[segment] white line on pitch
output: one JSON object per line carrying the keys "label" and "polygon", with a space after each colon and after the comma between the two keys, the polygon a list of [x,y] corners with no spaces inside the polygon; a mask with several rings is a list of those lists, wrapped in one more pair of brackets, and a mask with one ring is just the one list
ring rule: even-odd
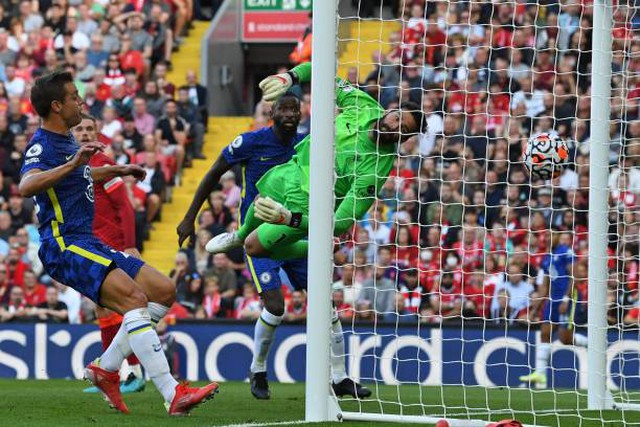
{"label": "white line on pitch", "polygon": [[226,425],[220,427],[261,427],[276,426],[293,425],[297,425],[306,424],[306,421],[286,421],[282,422],[277,422],[257,423],[235,424]]}

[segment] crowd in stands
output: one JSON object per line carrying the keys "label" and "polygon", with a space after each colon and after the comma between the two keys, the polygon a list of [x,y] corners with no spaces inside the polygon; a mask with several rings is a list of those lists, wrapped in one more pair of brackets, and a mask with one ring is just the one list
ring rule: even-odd
{"label": "crowd in stands", "polygon": [[33,201],[20,196],[17,187],[25,146],[39,125],[39,120],[30,103],[30,90],[36,78],[44,73],[61,68],[72,73],[80,93],[86,102],[85,111],[97,119],[100,131],[98,139],[108,147],[106,151],[118,164],[137,163],[147,170],[145,181],[126,180],[130,201],[136,212],[136,245],[141,251],[153,225],[162,215],[162,204],[171,198],[171,189],[179,183],[183,168],[189,167],[193,158],[202,158],[202,145],[207,126],[207,89],[199,83],[195,71],[187,71],[185,86],[176,87],[167,77],[172,68],[171,55],[181,47],[194,19],[203,19],[198,0],[24,0],[0,2],[0,322],[17,321],[88,322],[94,319],[92,306],[75,291],[55,282],[45,274],[38,256],[39,239]]}
{"label": "crowd in stands", "polygon": [[[387,321],[397,323],[434,323],[464,318],[495,322],[525,323],[540,320],[541,312],[532,310],[542,282],[541,264],[553,243],[570,245],[576,255],[572,273],[579,300],[577,322],[586,320],[589,176],[592,2],[573,0],[521,2],[407,0],[398,2],[395,12],[401,25],[372,57],[376,69],[366,76],[353,69],[344,77],[390,108],[408,99],[419,103],[427,114],[428,130],[403,144],[391,175],[366,218],[344,237],[335,256],[333,299],[343,321]],[[155,33],[150,51],[135,28],[162,22],[163,8],[153,0],[146,14],[109,24],[95,18],[103,47],[119,44],[119,53],[101,52],[93,38],[85,53],[81,28],[86,24],[80,8],[71,41],[80,47],[76,53],[55,47],[54,27],[48,12],[37,38],[54,41],[40,56],[10,50],[17,37],[0,32],[0,58],[5,64],[6,115],[0,114],[0,143],[14,147],[6,163],[0,217],[0,252],[12,281],[22,287],[25,295],[0,296],[15,301],[9,311],[26,313],[27,288],[14,280],[19,269],[39,272],[29,202],[15,196],[9,185],[30,130],[38,125],[28,113],[25,98],[15,95],[21,85],[12,82],[30,70],[49,69],[74,54],[69,66],[77,75],[91,75],[90,63],[99,57],[109,65],[96,67],[84,88],[91,111],[103,118],[103,127],[118,161],[139,161],[165,176],[136,202],[144,224],[158,216],[165,186],[173,185],[178,168],[197,154],[203,130],[194,125],[206,113],[199,102],[190,104],[194,88],[176,88],[166,81],[168,46],[156,49],[156,36],[169,34],[170,26]],[[637,324],[640,320],[638,289],[640,225],[640,133],[639,100],[640,42],[636,35],[640,22],[632,8],[619,4],[614,12],[609,193],[609,321],[613,324]],[[240,250],[213,256],[203,249],[210,237],[237,228],[240,172],[226,174],[198,219],[198,233],[192,248],[178,252],[171,276],[178,288],[178,317],[205,319],[221,318],[256,320],[261,304]],[[553,129],[569,143],[571,165],[550,182],[532,181],[520,158],[529,135]],[[305,293],[286,290],[287,321],[303,321],[306,315]],[[310,93],[304,86],[301,101],[302,117],[299,132],[310,132]],[[258,103],[253,130],[270,125],[268,103]],[[144,59],[123,69],[122,61],[137,54]],[[50,307],[30,315],[59,318]],[[39,301],[53,307],[55,302],[45,294]],[[189,135],[171,127],[189,128]],[[113,4],[103,12],[108,17]]]}
{"label": "crowd in stands", "polygon": [[[343,321],[387,321],[397,323],[434,323],[462,318],[501,323],[526,324],[540,320],[542,313],[536,309],[543,279],[542,262],[554,245],[568,245],[576,255],[572,275],[578,299],[575,322],[586,322],[590,122],[590,75],[593,10],[591,1],[479,2],[414,0],[395,3],[399,27],[371,58],[376,69],[364,76],[354,67],[343,77],[378,100],[387,109],[409,99],[420,104],[427,113],[428,131],[404,143],[390,178],[365,220],[357,224],[349,235],[341,236],[341,248],[335,255],[333,299]],[[640,22],[632,9],[621,5],[614,10],[614,49],[609,191],[609,321],[613,324],[638,324],[640,307],[636,307],[639,261],[640,129],[636,74],[640,69],[640,43],[635,35]],[[237,191],[233,179],[228,177],[221,191],[211,195],[211,209],[203,212],[192,264],[176,276],[185,282],[182,300],[191,302],[191,295],[196,292],[191,311],[198,317],[254,318],[260,309],[240,252],[210,257],[203,248],[210,236],[236,228]],[[571,165],[550,182],[532,180],[520,159],[525,143],[532,134],[552,130],[569,143]],[[309,133],[310,97],[307,88],[303,88],[301,133]],[[254,129],[269,125],[269,103],[257,104]],[[237,283],[232,287],[225,278],[234,276]],[[288,306],[298,299],[287,295]],[[197,305],[204,292],[206,304]]]}

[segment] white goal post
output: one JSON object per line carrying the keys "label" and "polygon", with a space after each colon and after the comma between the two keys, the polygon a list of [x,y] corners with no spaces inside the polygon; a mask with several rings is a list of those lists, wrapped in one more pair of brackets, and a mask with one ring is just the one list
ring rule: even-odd
{"label": "white goal post", "polygon": [[[555,388],[552,372],[549,390],[539,391],[525,387],[513,387],[508,383],[515,373],[505,372],[504,384],[477,373],[471,386],[464,384],[467,373],[478,367],[465,360],[455,362],[460,371],[460,392],[451,391],[453,382],[432,383],[433,366],[422,371],[428,359],[445,365],[441,342],[459,342],[460,352],[477,351],[470,360],[503,369],[518,371],[534,368],[535,358],[531,343],[540,343],[539,327],[533,326],[515,328],[506,324],[494,334],[483,335],[490,321],[481,319],[482,337],[465,349],[465,321],[459,323],[459,334],[450,326],[443,332],[442,320],[425,326],[418,320],[416,333],[410,337],[399,334],[400,322],[395,322],[395,337],[374,322],[369,332],[361,332],[355,320],[350,326],[350,344],[359,350],[349,349],[347,373],[354,369],[353,362],[357,360],[357,379],[373,389],[374,397],[369,403],[355,399],[344,402],[333,396],[330,385],[332,286],[334,279],[334,242],[333,238],[334,198],[335,101],[334,96],[335,77],[340,66],[357,69],[362,63],[338,64],[338,26],[343,18],[338,15],[338,0],[315,0],[313,4],[313,19],[311,125],[309,254],[305,421],[310,422],[351,420],[433,424],[445,418],[451,427],[485,426],[502,418],[516,418],[524,413],[531,422],[524,425],[562,425],[563,417],[573,415],[581,421],[610,426],[618,425],[605,411],[618,408],[626,425],[640,425],[640,417],[626,414],[640,409],[640,391],[627,390],[624,379],[617,381],[623,395],[612,395],[610,375],[614,357],[624,359],[625,347],[612,354],[609,341],[612,330],[607,316],[610,304],[607,287],[611,277],[607,262],[612,255],[608,252],[610,227],[610,141],[614,11],[620,2],[613,0],[594,0],[591,31],[590,138],[588,153],[589,176],[588,211],[588,289],[587,348],[576,352],[569,367],[550,367],[550,371],[570,371],[575,381],[573,388]],[[384,345],[383,355],[371,354],[374,374],[361,376],[359,370],[364,354]],[[533,6],[549,11],[540,5],[558,4],[561,9],[579,0],[495,2]],[[413,378],[395,379],[407,359],[418,367]],[[348,16],[355,27],[350,40],[358,43],[360,23],[377,20],[368,17]],[[552,341],[549,358],[564,350],[560,344]],[[402,401],[406,388],[419,397],[409,403]],[[527,363],[512,362],[514,353],[526,354]],[[509,406],[517,400],[531,400],[527,408]],[[390,45],[380,30],[378,43],[386,50]],[[406,21],[394,17],[389,22],[404,28]],[[490,352],[497,349],[502,360],[490,359]],[[439,404],[433,404],[428,397],[431,392],[439,397]],[[495,410],[496,394],[506,406]],[[553,193],[556,184],[531,184],[536,189],[549,185]],[[418,348],[411,357],[407,356],[407,347]],[[640,366],[640,357],[635,355],[632,362]],[[488,236],[490,230],[484,229],[477,235]],[[452,394],[459,393],[448,408]],[[357,79],[362,83],[363,76],[356,71]],[[376,261],[368,261],[374,271]],[[556,424],[546,424],[554,416]],[[621,367],[618,376],[625,376],[625,372]],[[640,5],[627,6],[638,9],[640,15]],[[375,6],[382,16],[382,6]],[[604,412],[582,413],[587,410]],[[386,364],[385,358],[395,358]]]}

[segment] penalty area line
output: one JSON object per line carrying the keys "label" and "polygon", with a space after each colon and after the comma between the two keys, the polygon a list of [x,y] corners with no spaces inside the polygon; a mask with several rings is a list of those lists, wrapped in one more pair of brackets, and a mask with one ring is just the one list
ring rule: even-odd
{"label": "penalty area line", "polygon": [[294,420],[290,421],[278,422],[254,423],[234,424],[225,425],[221,427],[262,427],[277,426],[294,425],[298,425],[307,424],[307,422],[303,420],[299,420],[295,421]]}

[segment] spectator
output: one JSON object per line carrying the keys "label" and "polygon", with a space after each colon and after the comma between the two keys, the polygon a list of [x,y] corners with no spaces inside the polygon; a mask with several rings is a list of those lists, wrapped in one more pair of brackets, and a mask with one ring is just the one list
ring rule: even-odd
{"label": "spectator", "polygon": [[206,131],[208,127],[209,114],[208,113],[208,89],[204,86],[198,83],[196,71],[192,70],[188,70],[186,74],[186,86],[188,89],[188,98],[196,106],[200,116],[200,121],[204,126]]}
{"label": "spectator", "polygon": [[24,300],[29,306],[36,307],[40,304],[46,301],[47,297],[47,291],[45,286],[37,282],[37,277],[33,271],[28,269],[23,272],[23,278]]}
{"label": "spectator", "polygon": [[[504,281],[496,286],[495,291],[494,298],[491,305],[491,313],[494,318],[504,317],[510,321],[515,320],[528,320],[530,314],[529,309],[531,305],[531,301],[534,296],[534,288],[532,284],[526,280],[522,272],[522,268],[519,264],[511,263],[508,267],[507,276]],[[501,306],[501,302],[504,303],[500,298],[506,298],[506,307]]]}
{"label": "spectator", "polygon": [[335,307],[338,317],[342,321],[352,321],[354,314],[354,310],[353,306],[349,304],[344,301],[344,293],[342,289],[333,289],[332,296],[333,306]]}
{"label": "spectator", "polygon": [[24,227],[18,229],[15,234],[16,242],[19,246],[18,250],[22,255],[22,261],[25,263],[30,265],[32,271],[39,277],[42,273],[43,268],[42,263],[38,255],[39,245],[30,241],[28,230]]}
{"label": "spectator", "polygon": [[219,279],[216,275],[212,275],[205,278],[204,295],[202,300],[202,304],[199,308],[195,318],[206,319],[210,319],[220,317],[223,313],[221,312],[222,304],[222,296],[220,292]]}
{"label": "spectator", "polygon": [[4,264],[0,263],[0,305],[6,304],[9,300],[10,293],[11,287],[12,287],[8,277],[8,269]]}
{"label": "spectator", "polygon": [[24,290],[19,286],[13,286],[10,291],[10,295],[8,303],[0,307],[0,321],[4,323],[7,322],[27,322],[31,320],[31,317],[29,313],[29,307],[24,298]]}
{"label": "spectator", "polygon": [[40,320],[52,323],[69,323],[69,319],[67,307],[64,302],[59,301],[57,288],[52,286],[46,289],[46,300],[38,305],[32,312],[31,314],[35,316]]}
{"label": "spectator", "polygon": [[306,293],[301,290],[294,290],[291,295],[291,300],[289,304],[287,304],[286,310],[284,316],[283,321],[290,323],[306,322],[307,316],[307,306]]}
{"label": "spectator", "polygon": [[187,254],[183,251],[179,251],[176,256],[175,261],[175,265],[169,275],[176,287],[176,302],[189,310],[192,315],[195,315],[197,308],[202,304],[202,280],[199,274],[191,270]]}
{"label": "spectator", "polygon": [[170,371],[175,378],[178,378],[179,374],[179,368],[178,345],[174,335],[167,330],[167,324],[165,319],[163,317],[156,326],[156,330],[164,353],[169,365]]}
{"label": "spectator", "polygon": [[71,324],[77,324],[82,323],[82,315],[81,311],[82,301],[82,296],[77,291],[54,280],[52,280],[53,284],[58,290],[58,300],[67,306],[68,322]]}
{"label": "spectator", "polygon": [[289,56],[290,63],[294,65],[298,65],[302,63],[309,62],[311,61],[312,51],[312,15],[313,14],[309,13],[309,17],[308,24],[305,30],[298,40],[298,41],[294,49]]}
{"label": "spectator", "polygon": [[238,293],[238,288],[237,277],[230,265],[230,261],[226,254],[215,254],[213,260],[213,267],[209,269],[205,272],[205,278],[214,275],[219,279],[219,284],[222,301],[222,308],[225,313],[225,317],[231,317],[226,315],[228,313],[234,308],[234,301]]}
{"label": "spectator", "polygon": [[199,274],[203,275],[207,269],[209,269],[212,265],[213,255],[206,251],[205,247],[208,242],[212,237],[212,234],[206,229],[200,228],[197,233],[197,237],[195,246],[193,251],[194,259],[196,270]]}
{"label": "spectator", "polygon": [[414,268],[410,268],[401,274],[402,279],[399,284],[399,292],[404,298],[403,308],[409,312],[414,313],[419,313],[429,306],[428,294],[424,288],[420,285],[419,280],[418,270]]}
{"label": "spectator", "polygon": [[438,284],[434,292],[430,297],[430,305],[432,310],[435,315],[434,320],[437,321],[438,319],[449,320],[460,317],[462,310],[463,295],[460,282],[455,278],[454,273],[449,271],[442,273]]}
{"label": "spectator", "polygon": [[375,269],[375,276],[363,283],[363,287],[357,299],[356,304],[358,316],[365,319],[375,319],[377,313],[381,315],[386,313],[390,313],[394,311],[395,307],[395,301],[396,285],[389,279],[384,277],[386,270],[378,265]]}
{"label": "spectator", "polygon": [[187,86],[181,86],[178,90],[178,98],[177,105],[179,117],[183,117],[189,125],[189,130],[188,135],[191,141],[190,146],[190,153],[192,158],[203,159],[205,158],[202,152],[204,141],[205,126],[201,122],[201,117],[196,106],[192,102],[189,97],[189,90]]}
{"label": "spectator", "polygon": [[362,283],[355,280],[355,269],[353,264],[345,264],[342,268],[342,276],[341,280],[335,282],[332,286],[333,291],[335,292],[339,291],[343,293],[343,303],[351,307],[355,307],[357,299],[361,292],[363,285]]}
{"label": "spectator", "polygon": [[243,291],[242,296],[238,297],[235,302],[235,318],[240,320],[255,321],[260,317],[262,306],[259,298],[252,283],[246,283],[243,287]]}
{"label": "spectator", "polygon": [[132,113],[137,131],[142,135],[146,135],[153,134],[155,127],[155,119],[153,115],[147,112],[147,102],[144,98],[136,97],[133,102],[133,111]]}
{"label": "spectator", "polygon": [[172,99],[165,101],[165,113],[157,123],[156,131],[156,139],[160,141],[164,155],[175,155],[178,167],[181,169],[185,158],[185,146],[187,143],[187,135],[189,131],[188,123],[181,117],[177,113],[177,103]]}

